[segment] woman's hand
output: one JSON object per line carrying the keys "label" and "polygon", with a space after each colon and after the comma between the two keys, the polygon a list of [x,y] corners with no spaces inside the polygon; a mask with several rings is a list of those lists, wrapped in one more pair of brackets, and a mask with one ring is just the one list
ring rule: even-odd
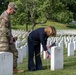
{"label": "woman's hand", "polygon": [[46,52],[46,58],[51,58],[51,56],[49,52],[48,51],[47,49]]}
{"label": "woman's hand", "polygon": [[47,51],[50,47],[50,46],[45,46],[47,47]]}

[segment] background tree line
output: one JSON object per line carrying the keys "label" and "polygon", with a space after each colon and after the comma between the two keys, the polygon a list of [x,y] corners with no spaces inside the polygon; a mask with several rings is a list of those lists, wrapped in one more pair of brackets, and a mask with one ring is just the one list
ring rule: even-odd
{"label": "background tree line", "polygon": [[27,26],[28,25],[32,25],[32,30],[36,24],[41,24],[47,22],[47,20],[52,20],[57,21],[63,23],[67,23],[73,20],[76,20],[76,13],[75,15],[76,11],[76,0],[0,0],[0,15],[7,7],[8,3],[12,1],[16,2],[16,3],[18,7],[18,12],[13,16],[12,17],[12,21],[13,25],[22,25],[26,24],[26,28]]}

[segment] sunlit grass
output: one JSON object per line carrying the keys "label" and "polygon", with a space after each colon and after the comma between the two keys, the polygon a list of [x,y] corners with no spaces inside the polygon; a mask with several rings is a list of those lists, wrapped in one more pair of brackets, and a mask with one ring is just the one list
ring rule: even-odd
{"label": "sunlit grass", "polygon": [[49,59],[45,59],[45,61],[42,57],[41,55],[41,57],[43,65],[43,70],[31,72],[28,71],[28,60],[27,62],[28,57],[27,57],[23,59],[23,63],[22,64],[18,64],[18,68],[21,69],[27,70],[23,73],[13,74],[16,75],[76,75],[76,52],[75,50],[75,55],[73,56],[68,57],[67,54],[67,50],[65,47],[64,52],[64,66],[62,70],[59,70],[51,71],[50,66],[51,68],[50,64],[50,60]]}
{"label": "sunlit grass", "polygon": [[[40,27],[53,26],[57,29],[61,30],[64,29],[76,29],[76,26],[75,25],[63,24],[58,22],[52,21],[48,21],[44,24],[37,24],[34,29],[40,28]],[[17,26],[12,26],[13,29],[21,29],[26,30],[26,25],[15,25]],[[32,25],[28,25],[28,30],[31,30]]]}

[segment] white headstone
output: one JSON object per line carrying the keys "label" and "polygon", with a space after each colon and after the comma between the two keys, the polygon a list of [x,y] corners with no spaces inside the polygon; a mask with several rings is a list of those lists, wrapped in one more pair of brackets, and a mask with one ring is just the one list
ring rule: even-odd
{"label": "white headstone", "polygon": [[63,50],[63,40],[60,40],[60,42],[58,44],[59,47],[62,47]]}
{"label": "white headstone", "polygon": [[23,47],[23,57],[26,57],[27,49],[25,44]]}
{"label": "white headstone", "polygon": [[68,56],[74,56],[74,43],[73,42],[69,42],[68,45]]}
{"label": "white headstone", "polygon": [[61,47],[55,46],[51,48],[51,70],[52,70],[55,71],[53,70],[63,69],[63,49]]}
{"label": "white headstone", "polygon": [[18,52],[18,58],[17,63],[22,63],[23,59],[23,56],[22,53],[23,55],[22,50],[21,48],[17,48]]}
{"label": "white headstone", "polygon": [[72,42],[74,43],[74,50],[76,50],[76,41]]}
{"label": "white headstone", "polygon": [[43,51],[43,59],[46,59],[46,53],[47,52]]}
{"label": "white headstone", "polygon": [[18,38],[16,42],[15,41],[16,48],[20,48],[21,44],[21,42],[19,38]]}
{"label": "white headstone", "polygon": [[41,43],[40,45],[40,52],[42,56],[42,54],[43,48]]}
{"label": "white headstone", "polygon": [[8,52],[0,52],[0,75],[13,75],[13,54]]}

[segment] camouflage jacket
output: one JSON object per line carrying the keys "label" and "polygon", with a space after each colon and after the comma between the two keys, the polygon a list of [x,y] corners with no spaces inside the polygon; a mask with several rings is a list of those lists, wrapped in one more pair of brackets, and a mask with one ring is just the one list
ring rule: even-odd
{"label": "camouflage jacket", "polygon": [[1,14],[0,19],[0,50],[7,50],[9,47],[9,42],[11,34],[11,28],[10,15],[5,11]]}

